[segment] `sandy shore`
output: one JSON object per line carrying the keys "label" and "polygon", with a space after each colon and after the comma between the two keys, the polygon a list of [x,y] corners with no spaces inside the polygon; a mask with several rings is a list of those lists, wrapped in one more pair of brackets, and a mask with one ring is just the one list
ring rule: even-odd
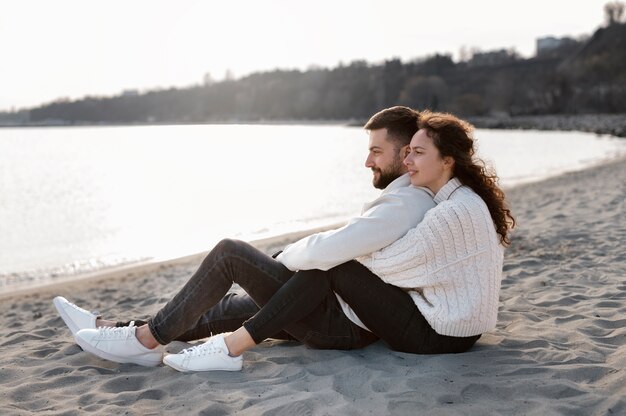
{"label": "sandy shore", "polygon": [[[16,295],[1,300],[0,414],[126,414],[133,415],[166,414],[329,414],[400,414],[481,415],[491,414],[580,415],[626,414],[626,249],[626,160],[520,187],[508,192],[519,225],[506,256],[498,329],[484,335],[471,352],[455,355],[423,356],[392,352],[381,343],[356,351],[315,351],[293,343],[266,342],[244,356],[244,371],[237,373],[180,374],[167,367],[150,368],[106,362],[79,350],[51,304],[52,294],[61,294],[81,304],[101,311],[106,317],[143,316],[154,312],[180,287],[197,265],[197,259],[120,273],[105,280],[77,282],[33,293]],[[287,241],[260,244],[269,253]]]}

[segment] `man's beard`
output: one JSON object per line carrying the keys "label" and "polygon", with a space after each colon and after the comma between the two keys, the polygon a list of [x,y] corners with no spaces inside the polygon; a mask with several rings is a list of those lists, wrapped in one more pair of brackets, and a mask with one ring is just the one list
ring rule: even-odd
{"label": "man's beard", "polygon": [[373,186],[378,189],[384,189],[392,182],[403,174],[404,174],[402,160],[399,158],[394,161],[394,164],[384,171],[380,169],[376,168],[372,168],[372,172],[376,172],[380,175],[378,177],[374,176],[373,182]]}

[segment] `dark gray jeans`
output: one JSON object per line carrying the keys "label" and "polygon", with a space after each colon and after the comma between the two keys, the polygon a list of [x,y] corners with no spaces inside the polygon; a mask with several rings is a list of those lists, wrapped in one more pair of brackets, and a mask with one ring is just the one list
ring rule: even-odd
{"label": "dark gray jeans", "polygon": [[[275,296],[295,274],[277,261],[244,242],[227,239],[221,241],[206,257],[196,272],[183,287],[148,323],[150,330],[157,341],[164,345],[174,340],[187,340],[203,338],[213,333],[233,331],[243,323],[257,321],[254,327],[246,327],[257,344],[270,336],[285,339],[295,339],[313,348],[349,349],[363,347],[377,340],[376,336],[351,322],[344,314],[334,295],[330,290],[320,299],[300,305],[295,311],[286,311],[285,307],[290,305],[290,297]],[[233,283],[237,283],[249,297],[239,294],[227,294]],[[282,318],[266,320],[267,315]],[[274,304],[268,305],[270,299],[274,299]]]}
{"label": "dark gray jeans", "polygon": [[[243,325],[257,343],[267,338],[295,339],[313,348],[349,349],[363,347],[381,338],[392,348],[400,351],[425,354],[463,352],[470,348],[480,336],[462,338],[439,335],[429,325],[407,293],[400,288],[387,284],[358,262],[350,261],[327,271],[313,270],[292,272],[278,262],[243,241],[223,240],[206,257],[198,270],[172,300],[165,305],[148,324],[152,333],[162,345],[175,339],[184,340],[200,339],[215,333],[232,331]],[[334,294],[339,294],[372,332],[366,331],[350,321],[343,312]],[[238,283],[248,294],[227,293],[233,283]]]}

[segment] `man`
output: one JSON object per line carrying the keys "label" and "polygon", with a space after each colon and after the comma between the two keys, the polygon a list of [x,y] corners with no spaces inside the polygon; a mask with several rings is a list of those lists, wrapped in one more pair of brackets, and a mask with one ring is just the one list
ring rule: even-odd
{"label": "man", "polygon": [[[273,260],[243,242],[226,241],[218,245],[207,257],[199,269],[182,290],[145,325],[138,328],[131,342],[139,341],[144,347],[153,348],[159,344],[165,344],[175,339],[184,341],[204,338],[213,334],[233,331],[258,312],[260,306],[264,305],[297,270],[325,270],[381,249],[397,240],[420,222],[427,210],[435,206],[431,193],[424,189],[412,187],[403,160],[409,152],[409,143],[417,128],[419,113],[407,107],[392,107],[375,114],[364,127],[369,133],[369,153],[364,165],[373,172],[372,184],[383,191],[377,199],[364,205],[361,215],[353,218],[344,226],[338,229],[314,234],[289,245]],[[346,348],[350,346],[328,341],[329,337],[320,332],[345,331],[345,321],[358,327],[355,344],[364,346],[375,339],[348,305],[337,295],[340,310],[331,304],[330,310],[321,311],[322,316],[312,316],[309,323],[289,326],[275,337],[283,339],[298,339],[308,345],[324,348]],[[54,304],[74,335],[80,329],[115,325],[110,321],[97,320],[94,315],[58,297]],[[229,257],[229,264],[221,273],[244,288],[248,294],[230,293],[213,302],[197,292],[208,293],[220,292],[212,287],[203,287],[207,276],[214,272],[214,264]],[[146,365],[145,355],[150,353],[137,346],[139,358],[129,357],[127,352],[100,354],[98,348],[88,350],[100,356],[120,362],[134,362]],[[329,312],[336,318],[338,310],[346,315],[337,320],[343,329],[325,328],[318,332],[310,329],[326,319]],[[201,309],[205,300],[213,307]],[[354,290],[358,290],[358,282],[355,278]],[[180,328],[190,328],[181,334]],[[119,322],[117,326],[129,325]]]}
{"label": "man", "polygon": [[[417,130],[417,122],[420,114],[408,107],[397,106],[383,110],[371,117],[364,127],[369,133],[369,153],[364,165],[373,171],[372,183],[375,188],[384,190],[375,201],[364,205],[361,216],[351,219],[347,225],[342,228],[312,235],[287,246],[276,259],[292,271],[317,269],[326,270],[356,258],[376,251],[396,241],[419,223],[427,210],[435,206],[430,190],[411,187],[407,169],[402,160],[408,155],[410,140]],[[339,301],[346,316],[360,327],[366,328],[349,306],[338,296]]]}

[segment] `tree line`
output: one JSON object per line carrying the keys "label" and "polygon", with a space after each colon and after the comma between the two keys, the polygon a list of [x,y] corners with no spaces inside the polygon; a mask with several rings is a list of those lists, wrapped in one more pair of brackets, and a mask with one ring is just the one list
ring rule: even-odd
{"label": "tree line", "polygon": [[522,59],[513,51],[504,50],[478,54],[464,61],[456,62],[448,55],[437,55],[405,62],[395,58],[378,64],[356,61],[333,68],[317,68],[306,70],[278,70],[255,73],[236,80],[230,79],[205,85],[107,97],[88,97],[74,101],[61,100],[19,112],[0,114],[0,121],[15,120],[24,124],[171,123],[194,123],[287,120],[362,120],[382,108],[394,105],[406,105],[414,108],[453,112],[462,116],[619,113],[626,113],[626,24],[621,22],[622,13],[613,13],[609,24],[584,40],[571,40],[552,50],[529,59]]}

